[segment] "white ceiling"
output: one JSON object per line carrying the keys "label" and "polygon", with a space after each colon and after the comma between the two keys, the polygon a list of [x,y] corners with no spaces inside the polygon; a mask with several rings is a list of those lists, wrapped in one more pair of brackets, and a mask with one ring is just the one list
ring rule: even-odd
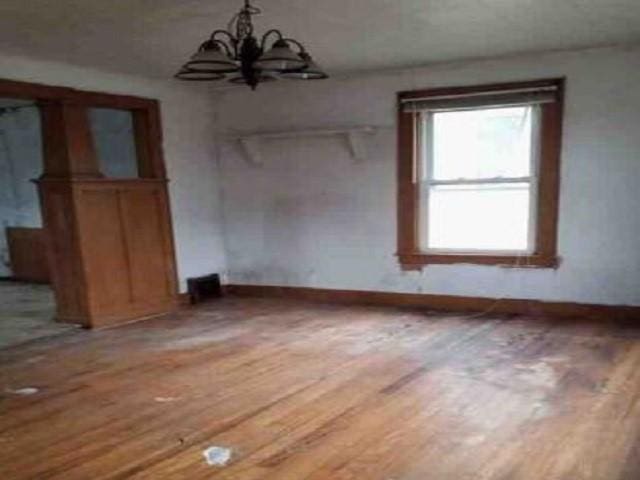
{"label": "white ceiling", "polygon": [[[640,0],[253,0],[265,13],[255,19],[258,34],[275,27],[304,43],[317,61],[331,73],[339,73],[421,65],[442,61],[497,56],[517,53],[640,42]],[[242,0],[1,0],[0,5],[0,52],[61,61],[113,71],[161,77],[169,77],[212,29],[224,27],[241,5]]]}

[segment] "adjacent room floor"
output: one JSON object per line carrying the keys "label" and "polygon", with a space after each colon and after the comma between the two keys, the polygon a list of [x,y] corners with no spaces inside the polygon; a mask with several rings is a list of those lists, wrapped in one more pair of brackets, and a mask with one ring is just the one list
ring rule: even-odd
{"label": "adjacent room floor", "polygon": [[[0,479],[110,479],[445,480],[488,479],[503,480],[637,480],[640,476],[640,326],[610,322],[498,316],[468,316],[386,308],[334,306],[262,299],[228,298],[177,314],[103,331],[79,331],[0,350]],[[213,446],[208,458],[202,453]]]}
{"label": "adjacent room floor", "polygon": [[72,325],[54,322],[55,304],[51,287],[46,285],[7,281],[0,281],[0,348],[21,343],[43,337],[55,335],[77,329]]}

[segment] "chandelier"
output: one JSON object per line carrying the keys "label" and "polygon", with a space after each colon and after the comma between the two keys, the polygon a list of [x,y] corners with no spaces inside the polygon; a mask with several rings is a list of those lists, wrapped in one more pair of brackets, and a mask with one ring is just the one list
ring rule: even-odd
{"label": "chandelier", "polygon": [[201,44],[197,51],[178,72],[175,77],[181,80],[200,81],[214,81],[226,79],[233,84],[248,84],[253,90],[260,83],[281,78],[305,80],[324,79],[329,77],[313,60],[301,43],[291,38],[285,38],[279,30],[275,29],[268,30],[259,41],[254,35],[252,16],[261,13],[260,9],[251,5],[249,0],[245,0],[244,6],[231,20],[226,30],[215,30],[206,41]]}

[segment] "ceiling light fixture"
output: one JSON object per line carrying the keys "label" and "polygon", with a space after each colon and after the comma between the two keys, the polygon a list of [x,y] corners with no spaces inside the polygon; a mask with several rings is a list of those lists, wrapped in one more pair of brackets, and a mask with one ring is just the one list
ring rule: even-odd
{"label": "ceiling light fixture", "polygon": [[260,83],[281,78],[308,80],[329,78],[327,74],[314,62],[301,43],[291,38],[285,38],[279,30],[275,29],[268,30],[259,41],[253,34],[254,30],[251,17],[261,13],[260,9],[251,5],[249,0],[245,0],[244,7],[231,20],[227,30],[215,30],[206,41],[201,44],[197,51],[174,77],[181,80],[198,81],[215,81],[227,78],[227,74],[231,74],[230,83],[245,83],[253,89]]}

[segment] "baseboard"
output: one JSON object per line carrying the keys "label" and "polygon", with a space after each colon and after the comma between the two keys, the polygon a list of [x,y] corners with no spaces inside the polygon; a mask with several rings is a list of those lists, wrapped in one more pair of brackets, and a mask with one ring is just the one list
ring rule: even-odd
{"label": "baseboard", "polygon": [[190,306],[192,302],[191,301],[191,297],[189,293],[179,293],[178,296],[178,300],[179,306],[183,307],[186,306]]}
{"label": "baseboard", "polygon": [[66,312],[58,312],[56,316],[56,321],[63,323],[72,323],[90,329],[99,329],[118,326],[136,322],[140,320],[175,313],[178,309],[178,297],[173,295],[152,303],[136,303],[128,305],[115,313],[83,312],[70,314]]}
{"label": "baseboard", "polygon": [[411,307],[418,307],[436,310],[467,312],[487,312],[505,314],[516,314],[565,317],[578,317],[594,319],[640,320],[640,306],[625,306],[546,301],[523,299],[496,299],[492,298],[426,294],[402,293],[372,291],[327,289],[300,287],[245,285],[230,284],[225,286],[224,291],[228,295],[288,298],[330,303]]}

